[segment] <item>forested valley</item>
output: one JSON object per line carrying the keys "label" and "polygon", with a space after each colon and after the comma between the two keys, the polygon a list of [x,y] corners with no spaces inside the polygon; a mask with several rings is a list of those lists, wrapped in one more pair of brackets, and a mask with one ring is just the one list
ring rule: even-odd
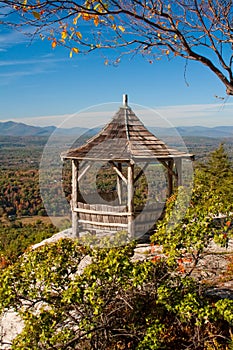
{"label": "forested valley", "polygon": [[[8,261],[13,261],[31,244],[36,243],[43,239],[48,237],[57,231],[56,227],[51,223],[44,207],[39,188],[39,169],[41,156],[48,137],[30,136],[24,137],[0,136],[0,155],[1,159],[0,168],[0,233],[1,237],[0,254],[3,260],[3,265]],[[195,165],[201,162],[205,162],[211,152],[218,148],[222,140],[225,144],[224,147],[229,157],[229,161],[233,159],[232,140],[228,139],[223,140],[197,136],[193,137],[183,137],[189,152],[195,154]],[[71,181],[69,168],[63,172],[64,180],[64,190],[69,201],[71,192],[70,179]],[[110,193],[114,185],[110,173],[107,180],[105,176],[104,183]],[[57,205],[57,198],[53,198],[50,205],[54,205],[53,212],[55,216],[61,214]],[[138,188],[136,191],[136,196],[135,200],[140,202],[141,198],[137,194],[143,192],[144,188]],[[103,182],[100,178],[97,182],[97,186],[102,186]]]}

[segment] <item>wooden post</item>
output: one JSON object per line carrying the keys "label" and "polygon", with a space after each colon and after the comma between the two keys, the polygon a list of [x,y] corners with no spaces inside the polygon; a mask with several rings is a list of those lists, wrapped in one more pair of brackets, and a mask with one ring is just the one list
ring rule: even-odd
{"label": "wooden post", "polygon": [[78,161],[73,159],[72,160],[72,198],[71,202],[72,216],[72,233],[73,237],[79,237],[78,214],[75,210],[76,206],[77,208],[78,198]]}
{"label": "wooden post", "polygon": [[180,186],[182,186],[182,158],[177,158],[175,161],[176,168],[177,172],[177,184],[178,188]]}
{"label": "wooden post", "polygon": [[168,196],[169,198],[172,194],[173,190],[173,166],[174,162],[173,160],[169,160],[168,163],[168,170],[167,174],[168,178]]}
{"label": "wooden post", "polygon": [[134,191],[134,163],[129,163],[128,166],[128,215],[128,232],[131,238],[133,238],[135,234],[134,217],[134,205],[133,201]]}
{"label": "wooden post", "polygon": [[[117,191],[119,203],[120,206],[122,203],[122,180],[120,176],[118,174],[117,177]],[[118,169],[121,173],[122,171],[122,164],[120,163],[118,163]]]}

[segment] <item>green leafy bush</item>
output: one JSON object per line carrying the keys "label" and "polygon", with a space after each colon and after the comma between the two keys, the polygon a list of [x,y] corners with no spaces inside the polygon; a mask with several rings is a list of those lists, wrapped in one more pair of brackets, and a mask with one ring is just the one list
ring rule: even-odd
{"label": "green leafy bush", "polygon": [[2,260],[2,267],[7,264],[16,261],[21,254],[30,246],[39,242],[47,238],[52,236],[57,231],[56,227],[51,224],[45,224],[39,221],[34,224],[23,224],[20,222],[14,222],[9,225],[5,225],[0,223],[0,264]]}
{"label": "green leafy bush", "polygon": [[[11,309],[16,309],[24,321],[24,329],[14,341],[12,346],[14,350],[28,349],[32,350],[45,349],[139,349],[228,349],[228,343],[231,337],[232,311],[232,301],[225,300],[215,303],[207,297],[196,282],[188,277],[175,272],[163,258],[155,262],[149,261],[132,261],[134,249],[134,244],[119,248],[103,249],[92,249],[81,246],[78,242],[65,239],[40,248],[24,255],[14,264],[5,269],[0,278],[0,308],[1,312]],[[80,275],[78,266],[89,255],[91,262]]]}

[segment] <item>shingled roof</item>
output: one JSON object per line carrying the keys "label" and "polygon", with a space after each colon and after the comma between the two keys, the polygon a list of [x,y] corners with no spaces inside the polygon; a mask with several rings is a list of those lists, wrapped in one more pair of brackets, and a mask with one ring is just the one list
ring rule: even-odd
{"label": "shingled roof", "polygon": [[122,162],[137,159],[156,159],[191,158],[194,156],[169,147],[165,143],[150,132],[143,124],[128,105],[127,102],[127,95],[124,95],[123,105],[114,116],[112,119],[98,134],[91,138],[79,148],[71,149],[61,155],[63,159],[94,160],[110,160]]}

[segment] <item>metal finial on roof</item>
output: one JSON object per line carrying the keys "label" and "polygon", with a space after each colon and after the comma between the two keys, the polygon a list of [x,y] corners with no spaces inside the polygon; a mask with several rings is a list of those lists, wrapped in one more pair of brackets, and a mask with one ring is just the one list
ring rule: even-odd
{"label": "metal finial on roof", "polygon": [[128,95],[127,94],[123,94],[123,107],[128,107]]}

